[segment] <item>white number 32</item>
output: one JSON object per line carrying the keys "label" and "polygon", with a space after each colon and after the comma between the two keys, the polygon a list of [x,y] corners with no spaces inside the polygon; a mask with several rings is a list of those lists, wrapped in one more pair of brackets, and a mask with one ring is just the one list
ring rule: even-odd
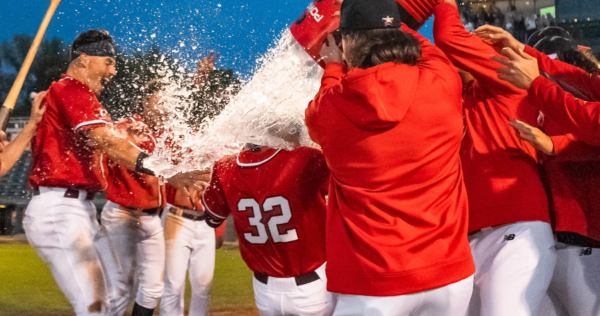
{"label": "white number 32", "polygon": [[[272,216],[269,220],[267,224],[270,233],[275,243],[282,243],[294,241],[298,239],[296,229],[291,229],[280,235],[277,225],[288,223],[292,217],[291,211],[288,200],[281,196],[273,197],[267,198],[263,204],[264,212],[269,212],[274,210],[274,207],[279,206],[281,210],[282,214],[277,216]],[[241,212],[245,212],[248,208],[252,208],[253,212],[253,217],[248,217],[249,221],[249,224],[257,229],[258,235],[256,236],[251,233],[245,233],[244,236],[247,241],[254,244],[262,244],[266,243],[269,237],[268,236],[265,225],[261,222],[262,216],[260,205],[253,199],[248,198],[244,199],[241,199],[238,204],[238,210]]]}

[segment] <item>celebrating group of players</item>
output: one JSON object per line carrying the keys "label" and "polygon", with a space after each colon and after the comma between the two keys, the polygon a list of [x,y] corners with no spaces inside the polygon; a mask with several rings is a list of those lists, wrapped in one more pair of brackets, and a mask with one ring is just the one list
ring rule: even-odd
{"label": "celebrating group of players", "polygon": [[[161,298],[160,315],[182,315],[186,270],[192,284],[190,315],[205,315],[215,261],[215,229],[232,215],[242,257],[254,274],[253,282],[256,305],[261,315],[479,315],[486,316],[555,315],[585,316],[600,315],[600,219],[598,147],[600,143],[600,69],[572,41],[568,33],[558,28],[545,29],[534,35],[530,46],[521,44],[504,30],[486,25],[471,35],[462,24],[454,0],[444,0],[434,8],[434,44],[404,25],[398,4],[392,0],[344,0],[340,14],[341,45],[331,35],[320,51],[326,65],[320,90],[306,110],[306,123],[310,136],[322,149],[299,147],[300,128],[293,123],[276,134],[299,148],[289,151],[248,143],[239,154],[218,159],[211,171],[195,170],[168,178],[157,177],[147,166],[159,136],[169,137],[170,130],[164,126],[160,81],[149,82],[142,92],[142,112],[115,124],[96,98],[115,73],[114,39],[102,31],[88,31],[78,36],[71,48],[71,62],[64,77],[35,99],[32,119],[25,132],[0,154],[19,153],[32,136],[33,167],[29,181],[35,195],[27,208],[24,225],[28,240],[49,265],[55,279],[79,315],[122,315],[135,293],[134,315],[151,315]],[[100,190],[108,193],[99,228],[92,199]],[[204,59],[205,70],[212,68],[212,56]],[[13,159],[0,156],[9,168]]]}

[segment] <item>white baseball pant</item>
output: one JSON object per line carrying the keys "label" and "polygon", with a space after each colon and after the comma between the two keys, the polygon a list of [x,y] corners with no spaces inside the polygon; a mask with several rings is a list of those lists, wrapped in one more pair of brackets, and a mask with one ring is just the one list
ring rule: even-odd
{"label": "white baseball pant", "polygon": [[107,277],[109,304],[107,315],[122,316],[127,309],[134,285],[134,280],[136,277],[138,286],[135,300],[138,305],[150,309],[155,308],[163,292],[164,285],[163,278],[165,251],[163,232],[160,218],[157,214],[151,215],[138,210],[127,209],[109,201],[103,208],[102,217],[102,225],[96,241],[96,245]]}
{"label": "white baseball pant", "polygon": [[473,275],[458,282],[442,287],[430,290],[410,294],[395,296],[385,296],[381,297],[369,296],[339,294],[334,316],[357,316],[361,315],[380,316],[464,316],[467,310],[473,287]]}
{"label": "white baseball pant", "polygon": [[255,302],[261,316],[282,316],[286,315],[307,316],[328,316],[332,315],[336,305],[336,294],[326,291],[327,281],[324,264],[315,271],[320,279],[303,285],[297,286],[295,278],[279,278],[269,277],[266,285],[253,277],[253,286],[255,298]]}
{"label": "white baseball pant", "polygon": [[215,230],[208,226],[204,220],[192,220],[170,213],[171,204],[164,209],[164,226],[166,250],[165,281],[165,291],[161,301],[160,316],[184,316],[184,297],[186,273],[189,269],[189,278],[192,290],[191,303],[189,311],[189,316],[199,316],[207,315],[208,307],[208,297],[213,277],[215,265]]}
{"label": "white baseball pant", "polygon": [[39,187],[40,194],[34,196],[28,205],[23,223],[27,238],[30,244],[35,247],[39,256],[48,264],[57,283],[72,305],[77,315],[104,315],[107,306],[106,289],[103,271],[93,241],[98,229],[98,225],[96,217],[96,209],[91,201],[85,201],[87,193],[79,190],[79,198],[68,198],[64,197],[66,189]]}
{"label": "white baseball pant", "polygon": [[600,249],[567,245],[562,243],[557,243],[557,262],[548,293],[554,300],[548,299],[544,302],[543,312],[547,314],[538,314],[539,316],[553,314],[575,316],[600,316]]}
{"label": "white baseball pant", "polygon": [[469,237],[472,253],[476,267],[473,294],[469,308],[468,316],[529,316],[537,314],[548,289],[556,263],[556,254],[554,237],[550,225],[540,221],[522,222],[485,229]]}

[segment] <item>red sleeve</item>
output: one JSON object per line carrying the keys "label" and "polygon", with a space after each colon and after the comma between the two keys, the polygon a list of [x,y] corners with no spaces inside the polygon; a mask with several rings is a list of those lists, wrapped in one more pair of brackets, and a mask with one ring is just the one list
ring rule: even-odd
{"label": "red sleeve", "polygon": [[305,111],[305,122],[308,128],[309,135],[314,142],[319,143],[317,130],[313,124],[313,122],[318,114],[319,105],[327,94],[332,92],[331,90],[337,85],[338,85],[341,79],[347,71],[347,67],[345,65],[337,63],[330,63],[326,65],[322,79],[320,88],[314,99],[309,103],[307,108]]}
{"label": "red sleeve", "polygon": [[222,224],[230,213],[230,209],[221,183],[218,170],[219,168],[218,164],[215,164],[209,185],[202,197],[202,204],[205,211],[205,215],[207,224],[212,227],[215,228]]}
{"label": "red sleeve", "polygon": [[588,97],[592,100],[599,102],[600,100],[600,76],[587,73],[584,70],[558,60],[555,60],[529,46],[525,46],[525,52],[538,60],[538,64],[539,68],[548,74],[558,79],[563,81]]}
{"label": "red sleeve", "polygon": [[563,152],[569,145],[570,144],[575,141],[573,134],[568,134],[564,135],[550,136],[551,140],[552,140],[554,149],[553,150],[555,155],[561,155]]}
{"label": "red sleeve", "polygon": [[61,95],[61,100],[57,104],[58,111],[63,114],[68,125],[75,130],[92,128],[104,124],[111,124],[112,121],[107,111],[98,101],[94,93],[92,92],[86,87],[78,83],[71,89],[70,89]]}
{"label": "red sleeve", "polygon": [[567,131],[573,134],[580,140],[590,145],[596,146],[600,145],[600,102],[587,102],[576,98],[571,94],[563,91],[561,87],[542,76],[538,76],[533,82],[528,91],[529,95],[529,101],[536,106],[545,114],[549,116]]}
{"label": "red sleeve", "polygon": [[445,3],[436,6],[434,10],[434,27],[433,34],[435,43],[448,57],[456,67],[468,72],[485,87],[485,91],[494,94],[521,93],[518,89],[514,87],[507,82],[498,79],[497,74],[497,69],[502,66],[489,57],[493,55],[500,56],[491,45],[484,43],[479,37],[466,31],[460,20],[458,10],[454,5]]}
{"label": "red sleeve", "polygon": [[571,134],[563,135],[551,137],[554,143],[556,137],[557,141],[562,143],[557,146],[555,142],[555,148],[560,146],[559,151],[555,151],[555,156],[553,156],[553,160],[560,162],[573,162],[596,161],[600,161],[600,147],[587,145],[584,142],[578,141]]}

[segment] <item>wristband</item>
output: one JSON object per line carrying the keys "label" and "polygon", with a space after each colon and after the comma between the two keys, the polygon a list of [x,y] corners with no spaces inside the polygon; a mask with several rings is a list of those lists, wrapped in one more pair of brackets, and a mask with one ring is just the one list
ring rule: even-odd
{"label": "wristband", "polygon": [[144,160],[149,157],[149,155],[141,151],[136,160],[135,171],[139,173],[147,174],[148,175],[155,176],[155,175],[154,171],[144,167]]}

